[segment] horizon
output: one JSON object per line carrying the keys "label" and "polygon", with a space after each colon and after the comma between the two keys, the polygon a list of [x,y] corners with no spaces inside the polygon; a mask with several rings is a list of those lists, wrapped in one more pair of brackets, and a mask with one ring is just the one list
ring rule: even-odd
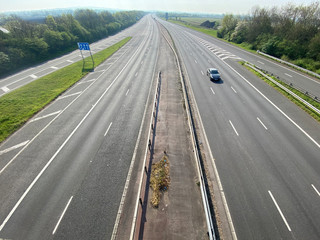
{"label": "horizon", "polygon": [[223,3],[210,0],[200,0],[196,2],[192,0],[181,0],[176,2],[172,2],[168,0],[165,0],[160,3],[158,1],[150,0],[149,1],[143,0],[139,0],[132,2],[129,0],[108,1],[108,6],[101,0],[91,0],[91,6],[87,6],[86,4],[82,4],[74,0],[64,1],[66,0],[57,0],[53,2],[46,0],[32,0],[27,2],[19,0],[12,0],[2,5],[0,12],[4,14],[12,12],[39,11],[66,9],[81,9],[85,8],[92,9],[109,9],[117,11],[132,11],[157,12],[171,12],[197,14],[222,14],[231,13],[237,15],[247,15],[253,8],[258,7],[263,8],[282,7],[288,4],[292,4],[298,6],[303,5],[305,6],[314,3],[319,3],[319,1],[309,0],[294,0],[290,1],[284,0],[263,0],[258,3],[254,0],[245,0],[241,2],[230,0],[224,1]]}

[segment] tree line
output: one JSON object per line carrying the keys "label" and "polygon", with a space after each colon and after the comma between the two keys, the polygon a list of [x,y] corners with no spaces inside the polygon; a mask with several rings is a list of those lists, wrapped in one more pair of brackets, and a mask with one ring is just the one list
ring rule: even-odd
{"label": "tree line", "polygon": [[320,12],[319,1],[306,6],[304,5],[297,6],[289,4],[280,8],[276,7],[270,9],[262,8],[254,8],[248,16],[244,17],[235,16],[231,14],[225,15],[221,22],[221,28],[217,31],[217,36],[236,43],[248,45],[252,50],[259,50],[287,61],[291,61],[298,65],[320,73]]}
{"label": "tree line", "polygon": [[23,20],[16,16],[12,15],[1,21],[6,23],[2,26],[10,32],[8,34],[0,30],[0,76],[2,76],[19,69],[47,60],[77,48],[77,42],[93,42],[109,36],[118,32],[136,23],[144,14],[144,12],[138,11],[126,11],[111,13],[107,11],[103,11],[98,13],[89,9],[80,9],[71,14],[63,14],[57,17],[47,16],[43,23],[37,23]]}

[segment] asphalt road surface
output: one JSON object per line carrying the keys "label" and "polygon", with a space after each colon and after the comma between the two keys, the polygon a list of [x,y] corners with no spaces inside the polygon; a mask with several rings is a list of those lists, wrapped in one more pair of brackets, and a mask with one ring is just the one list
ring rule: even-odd
{"label": "asphalt road surface", "polygon": [[[286,76],[288,69],[272,62],[205,35],[174,24],[158,20],[166,26],[172,36],[181,58],[185,66],[187,75],[190,81],[208,141],[220,176],[235,229],[238,239],[320,239],[320,144],[320,127],[318,123],[280,94],[242,67],[236,60],[243,59],[255,63],[260,62],[270,71],[278,75]],[[294,81],[300,81],[306,89],[310,87],[319,93],[319,83],[308,78],[301,78],[301,74],[295,75],[290,72]],[[222,80],[218,82],[211,82],[205,73],[208,67],[215,67],[221,72]]]}
{"label": "asphalt road surface", "polygon": [[[8,77],[0,79],[0,97],[3,95],[29,83],[37,79],[60,69],[73,63],[78,61],[82,61],[82,56],[80,51],[78,49],[68,54],[52,60],[46,62],[34,67],[30,68]],[[146,24],[144,20],[122,31],[117,34],[101,40],[97,42],[90,44],[91,53],[93,54],[102,50],[109,47],[114,44],[129,36],[139,36],[143,27]],[[83,57],[87,57],[91,55],[89,51],[82,51]]]}
{"label": "asphalt road surface", "polygon": [[[130,41],[113,56],[37,115],[22,128],[0,146],[0,238],[11,239],[110,239],[113,230],[116,217],[130,164],[133,157],[149,94],[154,77],[154,73],[158,51],[159,39],[159,29],[151,17],[145,17],[130,30],[136,32]],[[126,37],[122,34],[117,40]],[[67,57],[60,58],[65,61]]]}
{"label": "asphalt road surface", "polygon": [[[0,146],[0,238],[15,239],[110,239],[128,171],[134,152],[154,75],[159,43],[159,29],[149,15],[132,27],[130,34],[116,35],[114,41],[102,44],[107,46],[131,34],[134,38],[117,53],[42,111]],[[319,181],[320,165],[320,125],[273,89],[247,71],[236,61],[240,58],[250,61],[257,59],[277,74],[288,74],[308,88],[309,83],[317,93],[317,82],[307,78],[302,80],[279,65],[199,33],[162,21],[172,35],[187,72],[204,127],[221,179],[238,239],[320,239],[320,185]],[[7,82],[1,80],[2,95],[21,85],[15,85],[43,76],[37,71],[49,72],[74,60],[65,56],[48,63],[12,76]],[[223,81],[212,83],[205,74],[207,67],[219,68]],[[78,52],[74,52],[74,58],[81,59]]]}

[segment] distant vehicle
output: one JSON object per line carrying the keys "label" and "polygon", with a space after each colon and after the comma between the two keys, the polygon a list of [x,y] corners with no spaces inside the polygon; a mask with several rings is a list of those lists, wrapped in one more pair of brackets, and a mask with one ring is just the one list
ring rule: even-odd
{"label": "distant vehicle", "polygon": [[214,68],[211,68],[207,69],[207,75],[210,79],[210,80],[214,81],[218,81],[222,79],[221,78],[220,74],[218,70]]}

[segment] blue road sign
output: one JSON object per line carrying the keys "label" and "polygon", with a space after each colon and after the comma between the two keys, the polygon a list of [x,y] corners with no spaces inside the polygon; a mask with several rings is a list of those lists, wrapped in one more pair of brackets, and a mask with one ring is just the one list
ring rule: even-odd
{"label": "blue road sign", "polygon": [[79,51],[80,50],[90,50],[89,43],[82,42],[78,42]]}

